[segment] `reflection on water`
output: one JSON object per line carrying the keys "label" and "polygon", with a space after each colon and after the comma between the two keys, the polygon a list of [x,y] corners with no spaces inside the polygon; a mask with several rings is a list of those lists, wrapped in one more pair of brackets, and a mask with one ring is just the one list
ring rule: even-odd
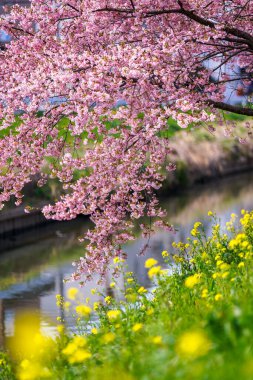
{"label": "reflection on water", "polygon": [[[3,252],[0,257],[0,346],[3,346],[6,338],[14,335],[16,316],[19,310],[32,309],[40,311],[43,318],[42,327],[48,330],[55,322],[59,312],[55,304],[55,295],[60,294],[65,296],[68,288],[74,285],[70,283],[64,283],[63,280],[73,272],[72,261],[82,256],[83,248],[78,242],[78,237],[82,235],[88,227],[88,219],[78,219],[72,222],[57,223],[41,229],[41,238],[34,244],[27,245],[15,250]],[[164,248],[171,251],[171,241],[184,240],[188,235],[193,223],[197,220],[201,220],[204,224],[207,232],[210,228],[210,218],[206,217],[208,210],[215,211],[223,222],[229,218],[231,212],[239,213],[241,208],[253,209],[253,174],[245,174],[211,184],[198,186],[188,192],[172,197],[163,202],[168,212],[168,220],[176,226],[178,232],[174,235],[158,230],[151,239],[147,253],[144,257],[138,255],[145,242],[141,237],[126,247],[129,270],[135,273],[139,282],[145,286],[150,286],[144,267],[144,262],[147,257],[155,257],[159,262],[161,258],[161,252]],[[87,284],[82,290],[84,297],[91,296],[91,302],[98,301],[98,296],[90,295],[91,288],[95,287],[96,278],[94,281]],[[105,280],[104,292],[108,292],[110,280],[110,272]],[[64,311],[60,310],[61,316],[64,317]],[[66,317],[68,324],[72,322]],[[19,242],[22,243],[22,235]]]}

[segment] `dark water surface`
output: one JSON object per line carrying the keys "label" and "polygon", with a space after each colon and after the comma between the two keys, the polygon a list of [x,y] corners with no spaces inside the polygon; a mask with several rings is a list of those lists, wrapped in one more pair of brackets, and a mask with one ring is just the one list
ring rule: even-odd
{"label": "dark water surface", "polygon": [[[3,346],[6,338],[14,335],[16,317],[18,312],[25,309],[39,311],[43,317],[41,323],[43,329],[50,333],[55,330],[56,319],[59,314],[59,310],[55,303],[55,295],[60,294],[65,296],[69,287],[78,286],[72,283],[64,283],[63,279],[68,277],[73,272],[72,261],[82,256],[83,248],[78,242],[78,237],[83,235],[88,226],[88,220],[80,218],[72,222],[63,222],[42,227],[37,233],[38,237],[36,243],[26,245],[14,250],[8,250],[0,254],[0,346]],[[149,281],[143,264],[148,257],[153,257],[161,262],[161,251],[165,249],[171,252],[171,242],[184,240],[188,236],[194,222],[198,220],[203,222],[208,233],[210,229],[210,220],[207,216],[207,212],[211,210],[217,213],[223,223],[229,219],[232,212],[239,214],[242,208],[249,210],[253,209],[253,173],[248,173],[221,180],[204,185],[199,185],[188,191],[174,196],[162,201],[168,212],[168,219],[179,231],[174,235],[161,231],[157,231],[149,242],[150,246],[145,257],[137,255],[145,243],[144,239],[140,238],[125,247],[127,253],[129,270],[135,273],[139,282],[145,286],[149,286]],[[91,303],[98,300],[98,296],[90,295],[90,290],[96,286],[96,278],[81,290],[85,297],[91,297]],[[109,288],[111,280],[109,273],[106,278],[105,293]],[[18,238],[22,246],[22,234]]]}

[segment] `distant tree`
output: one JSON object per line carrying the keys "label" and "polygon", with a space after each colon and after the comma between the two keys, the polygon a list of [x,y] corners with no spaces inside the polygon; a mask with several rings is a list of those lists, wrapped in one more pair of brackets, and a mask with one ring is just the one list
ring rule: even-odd
{"label": "distant tree", "polygon": [[[96,227],[87,233],[89,243],[85,257],[77,263],[74,279],[80,279],[83,273],[90,274],[95,270],[103,274],[111,258],[123,254],[121,245],[134,237],[132,222],[145,215],[155,220],[158,226],[170,227],[160,220],[164,213],[159,208],[154,191],[161,186],[163,179],[161,171],[169,150],[169,142],[160,135],[167,127],[167,119],[172,116],[183,129],[191,123],[205,122],[209,123],[215,120],[217,110],[229,111],[243,115],[253,116],[252,105],[236,106],[225,103],[223,95],[226,84],[240,79],[247,85],[252,80],[253,64],[253,1],[239,0],[228,1],[190,0],[32,0],[30,8],[13,7],[12,12],[1,20],[0,27],[13,36],[13,40],[5,51],[0,52],[0,116],[2,120],[0,147],[1,189],[1,202],[7,202],[13,194],[19,204],[22,199],[21,189],[36,175],[41,174],[40,186],[49,178],[57,178],[62,182],[64,191],[60,200],[44,208],[45,217],[62,220],[75,218],[78,214],[89,214]],[[234,69],[239,66],[243,68],[244,76],[239,78]],[[149,227],[141,223],[144,236],[149,233]],[[226,63],[233,74],[227,75],[223,69]],[[210,61],[215,62],[215,68],[207,68]],[[173,164],[168,164],[168,170],[174,169]]]}

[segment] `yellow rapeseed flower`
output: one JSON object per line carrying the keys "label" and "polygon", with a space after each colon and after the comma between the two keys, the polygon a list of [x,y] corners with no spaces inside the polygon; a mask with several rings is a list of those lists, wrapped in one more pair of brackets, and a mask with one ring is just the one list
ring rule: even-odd
{"label": "yellow rapeseed flower", "polygon": [[222,294],[218,293],[219,294],[216,294],[214,298],[216,300],[214,301],[219,301],[223,299],[223,298]]}
{"label": "yellow rapeseed flower", "polygon": [[149,308],[148,310],[147,308],[146,314],[149,316],[153,314],[154,314],[154,309],[153,308]]}
{"label": "yellow rapeseed flower", "polygon": [[82,363],[86,360],[92,357],[91,353],[89,351],[82,349],[77,349],[68,359],[69,363],[72,364],[78,363]]}
{"label": "yellow rapeseed flower", "polygon": [[76,307],[76,313],[80,316],[88,317],[91,313],[92,309],[89,306],[85,305],[79,305],[77,306]]}
{"label": "yellow rapeseed flower", "polygon": [[32,362],[27,359],[26,359],[21,362],[20,367],[18,371],[18,379],[21,380],[37,380],[38,378],[43,379],[52,379],[52,375],[47,367],[44,366],[38,362]]}
{"label": "yellow rapeseed flower", "polygon": [[98,329],[96,328],[92,328],[91,331],[92,334],[97,335],[98,333]]}
{"label": "yellow rapeseed flower", "polygon": [[18,356],[19,360],[25,359],[29,359],[32,357],[34,362],[39,362],[47,352],[54,350],[56,343],[50,338],[42,334],[40,330],[40,318],[39,314],[35,313],[34,314],[32,310],[24,312],[19,312],[15,317],[15,328],[14,335],[12,339],[6,342],[6,347],[12,356],[16,359]]}
{"label": "yellow rapeseed flower", "polygon": [[110,288],[115,288],[116,284],[115,282],[111,282],[110,284]]}
{"label": "yellow rapeseed flower", "polygon": [[58,333],[61,334],[64,332],[65,328],[65,326],[61,324],[62,325],[58,325],[57,328]]}
{"label": "yellow rapeseed flower", "polygon": [[77,345],[72,342],[69,342],[66,347],[62,350],[62,353],[67,356],[69,356],[73,354],[77,349],[78,348]]}
{"label": "yellow rapeseed flower", "polygon": [[163,258],[170,256],[169,255],[168,251],[164,250],[165,251],[161,251],[163,252],[161,253]]}
{"label": "yellow rapeseed flower", "polygon": [[132,330],[133,332],[137,332],[141,330],[143,328],[143,324],[141,323],[135,323],[137,324],[133,325]]}
{"label": "yellow rapeseed flower", "polygon": [[87,339],[83,336],[78,336],[80,335],[76,336],[75,336],[72,341],[77,347],[84,347],[87,343]]}
{"label": "yellow rapeseed flower", "polygon": [[101,304],[100,302],[94,302],[93,306],[93,310],[96,311],[97,311]]}
{"label": "yellow rapeseed flower", "polygon": [[179,338],[176,345],[176,350],[178,354],[179,355],[186,358],[193,359],[204,355],[207,354],[211,347],[211,343],[205,333],[201,331],[190,331],[182,334]]}
{"label": "yellow rapeseed flower", "polygon": [[245,264],[244,262],[240,262],[238,265],[238,268],[242,268],[246,265]]}
{"label": "yellow rapeseed flower", "polygon": [[97,293],[97,289],[96,288],[92,288],[91,290],[91,294],[94,295]]}
{"label": "yellow rapeseed flower", "polygon": [[143,294],[147,292],[147,288],[146,290],[142,285],[138,290],[139,295],[140,294]]}
{"label": "yellow rapeseed flower", "polygon": [[183,257],[179,257],[181,256],[175,254],[174,256],[173,254],[173,260],[177,263],[181,263],[185,261]]}
{"label": "yellow rapeseed flower", "polygon": [[195,228],[196,230],[203,224],[200,222],[195,222],[194,226],[194,230]]}
{"label": "yellow rapeseed flower", "polygon": [[106,333],[102,338],[102,341],[106,344],[110,343],[114,341],[116,336],[114,333],[110,332]]}
{"label": "yellow rapeseed flower", "polygon": [[208,211],[208,216],[213,216],[214,215],[212,211]]}
{"label": "yellow rapeseed flower", "polygon": [[159,266],[153,266],[153,267],[149,269],[148,274],[149,278],[152,278],[160,274],[161,272],[161,267]]}
{"label": "yellow rapeseed flower", "polygon": [[68,289],[67,293],[67,297],[71,300],[75,300],[79,291],[77,288],[72,287]]}
{"label": "yellow rapeseed flower", "polygon": [[136,302],[137,298],[137,295],[135,294],[126,294],[125,296],[126,300],[130,303],[132,303]]}
{"label": "yellow rapeseed flower", "polygon": [[111,304],[112,298],[111,296],[106,296],[108,297],[104,297],[106,298],[104,299],[107,304]]}
{"label": "yellow rapeseed flower", "polygon": [[207,253],[204,251],[201,256],[202,260],[206,260],[208,257]]}
{"label": "yellow rapeseed flower", "polygon": [[229,271],[225,271],[227,272],[224,272],[221,276],[223,279],[227,278],[229,275]]}
{"label": "yellow rapeseed flower", "polygon": [[228,245],[230,249],[234,249],[238,244],[238,241],[236,239],[232,239],[232,241],[231,239]]}
{"label": "yellow rapeseed flower", "polygon": [[152,342],[157,345],[161,345],[162,343],[162,337],[160,336],[156,336],[152,338]]}
{"label": "yellow rapeseed flower", "polygon": [[63,306],[66,311],[69,311],[71,304],[69,301],[65,301],[67,302],[64,302]]}
{"label": "yellow rapeseed flower", "polygon": [[57,294],[56,297],[56,304],[59,308],[62,304],[63,302],[63,297],[59,294]]}
{"label": "yellow rapeseed flower", "polygon": [[87,339],[83,336],[75,336],[72,341],[67,344],[67,345],[62,351],[63,354],[68,357],[68,360],[70,364],[79,363],[83,362],[83,361],[88,359],[91,357],[91,353],[84,349],[83,348],[87,343]]}
{"label": "yellow rapeseed flower", "polygon": [[154,258],[150,258],[146,260],[145,264],[145,268],[150,268],[154,266],[158,263],[157,260],[154,259]]}
{"label": "yellow rapeseed flower", "polygon": [[112,322],[116,320],[120,317],[121,313],[121,311],[119,310],[110,310],[107,312],[107,316],[109,320],[110,321]]}
{"label": "yellow rapeseed flower", "polygon": [[224,263],[220,265],[220,269],[223,271],[228,271],[226,270],[230,269],[230,265],[226,263]]}
{"label": "yellow rapeseed flower", "polygon": [[119,257],[115,257],[113,260],[113,261],[115,264],[119,263],[123,263],[125,260]]}
{"label": "yellow rapeseed flower", "polygon": [[201,279],[201,274],[195,274],[191,276],[190,276],[185,279],[185,286],[191,289],[192,288],[196,285],[200,283]]}

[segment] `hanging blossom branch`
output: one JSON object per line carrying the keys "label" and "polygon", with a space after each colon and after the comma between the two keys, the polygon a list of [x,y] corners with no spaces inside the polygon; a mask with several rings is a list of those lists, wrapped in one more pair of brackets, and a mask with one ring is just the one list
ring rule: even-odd
{"label": "hanging blossom branch", "polygon": [[[168,140],[160,137],[162,131],[166,129],[168,117],[173,117],[183,129],[191,123],[214,122],[219,109],[245,115],[252,116],[250,84],[252,80],[253,64],[253,24],[249,21],[253,12],[253,2],[244,0],[216,1],[136,0],[32,0],[30,8],[13,7],[11,14],[1,17],[0,26],[13,36],[13,40],[0,55],[0,116],[1,120],[0,159],[0,200],[3,206],[13,195],[19,205],[22,201],[22,188],[36,176],[40,175],[39,185],[43,186],[49,178],[57,178],[62,184],[62,197],[43,210],[46,217],[61,220],[71,219],[80,214],[90,215],[95,227],[85,235],[89,241],[84,258],[77,261],[74,279],[89,277],[96,271],[103,275],[112,257],[125,255],[121,245],[135,238],[134,227],[138,222],[144,236],[149,236],[153,229],[142,217],[151,218],[157,226],[173,230],[163,219],[165,213],[160,209],[155,193],[162,186],[164,167],[171,171],[176,167],[169,161],[170,145]],[[236,87],[240,82],[240,91],[245,97],[244,104],[235,106],[225,103],[223,94],[227,83]],[[238,66],[243,70],[240,81],[238,70]],[[229,69],[229,73],[224,71],[224,63]]]}

